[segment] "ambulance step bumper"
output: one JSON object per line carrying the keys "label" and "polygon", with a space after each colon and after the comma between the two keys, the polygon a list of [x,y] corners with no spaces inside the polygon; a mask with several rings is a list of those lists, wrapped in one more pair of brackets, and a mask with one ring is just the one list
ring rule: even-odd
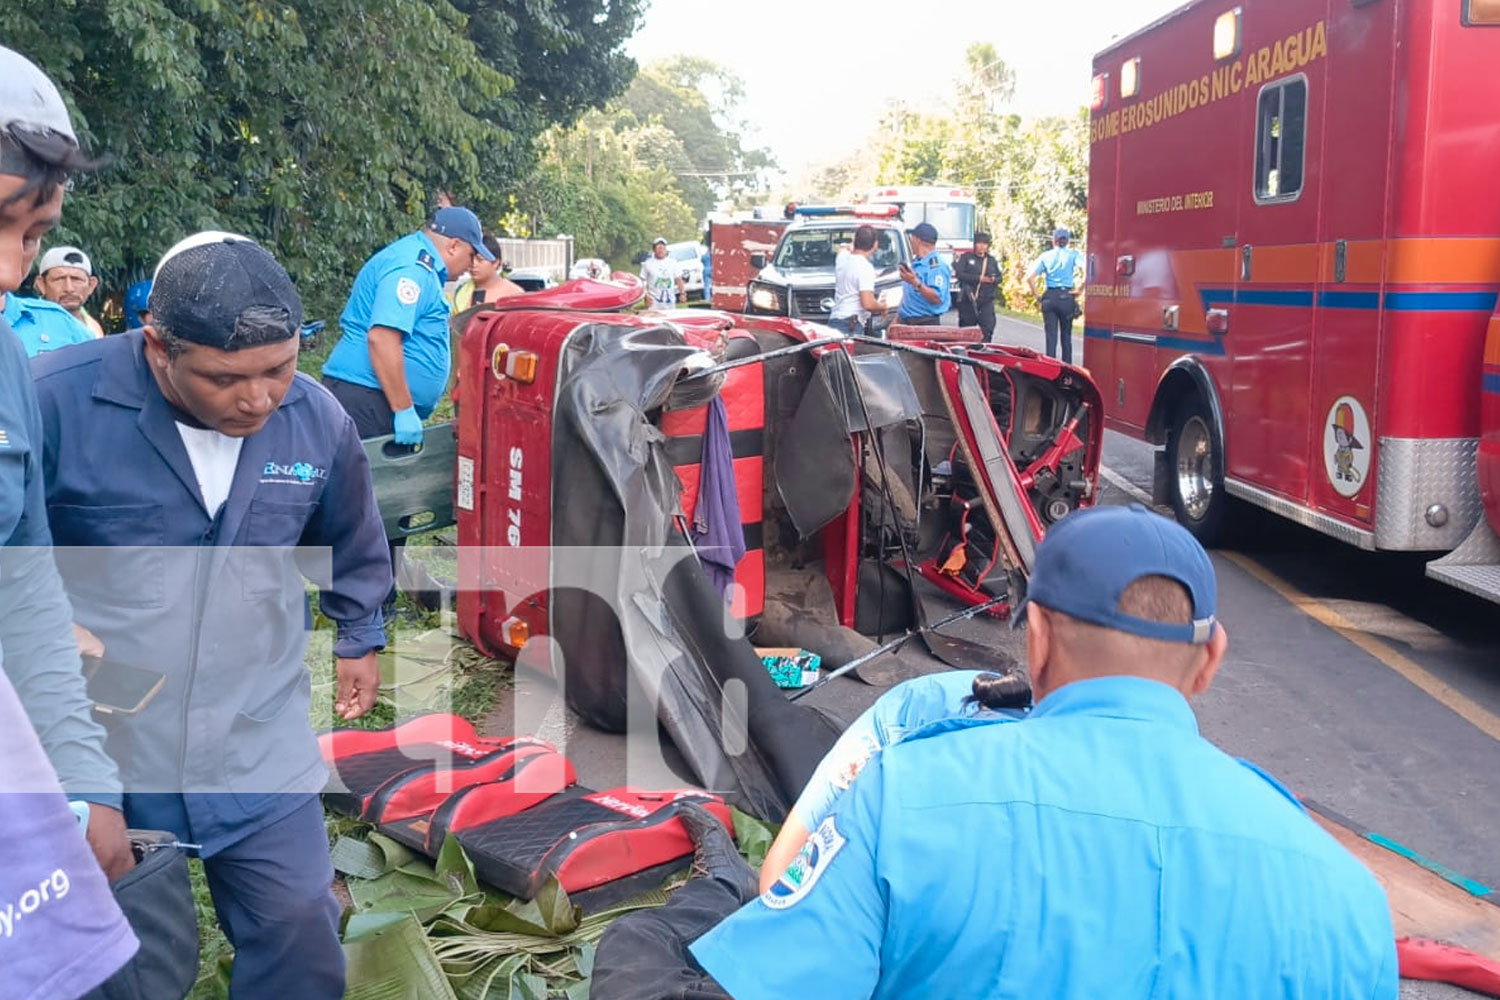
{"label": "ambulance step bumper", "polygon": [[1446,556],[1427,565],[1426,572],[1429,577],[1500,604],[1500,539],[1486,521],[1482,519],[1464,542]]}

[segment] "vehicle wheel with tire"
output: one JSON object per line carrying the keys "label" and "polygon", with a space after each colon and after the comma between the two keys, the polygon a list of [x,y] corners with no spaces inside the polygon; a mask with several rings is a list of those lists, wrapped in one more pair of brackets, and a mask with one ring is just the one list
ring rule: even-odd
{"label": "vehicle wheel with tire", "polygon": [[1223,483],[1223,457],[1215,440],[1207,407],[1196,395],[1178,404],[1168,431],[1166,450],[1169,466],[1168,489],[1172,507],[1177,518],[1203,545],[1209,546],[1222,542],[1226,536],[1226,515],[1229,502]]}

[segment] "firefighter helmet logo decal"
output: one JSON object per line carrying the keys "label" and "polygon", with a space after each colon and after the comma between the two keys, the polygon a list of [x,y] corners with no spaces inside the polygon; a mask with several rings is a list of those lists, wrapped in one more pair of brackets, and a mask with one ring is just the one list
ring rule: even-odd
{"label": "firefighter helmet logo decal", "polygon": [[1371,436],[1369,422],[1362,405],[1353,396],[1343,396],[1334,402],[1325,421],[1323,449],[1326,473],[1335,491],[1343,497],[1351,498],[1358,494],[1366,481],[1371,461]]}

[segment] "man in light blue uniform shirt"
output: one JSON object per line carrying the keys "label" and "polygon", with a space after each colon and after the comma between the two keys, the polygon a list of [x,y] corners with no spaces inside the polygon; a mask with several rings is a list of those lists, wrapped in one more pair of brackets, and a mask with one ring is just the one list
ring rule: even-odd
{"label": "man in light blue uniform shirt", "polygon": [[1070,246],[1071,232],[1065,228],[1058,228],[1053,235],[1053,247],[1038,258],[1031,272],[1033,292],[1037,294],[1044,321],[1047,355],[1058,357],[1059,340],[1061,349],[1060,359],[1067,364],[1072,364],[1072,327],[1077,309],[1076,289],[1082,270],[1081,254]]}
{"label": "man in light blue uniform shirt", "polygon": [[1025,614],[1030,672],[1038,703],[1025,721],[919,732],[873,759],[814,832],[800,855],[769,890],[698,939],[690,950],[703,969],[733,998],[941,996],[1395,998],[1399,976],[1389,907],[1380,885],[1268,775],[1221,752],[1200,736],[1186,698],[1207,690],[1228,643],[1215,618],[1216,586],[1211,562],[1186,529],[1139,508],[1105,507],[1074,514],[1051,529],[1039,549]]}
{"label": "man in light blue uniform shirt", "polygon": [[428,227],[395,241],[371,257],[359,271],[340,321],[342,335],[322,369],[324,383],[352,417],[362,439],[394,434],[396,444],[419,446],[423,437],[422,420],[432,413],[447,386],[450,372],[449,304],[443,294],[445,281],[468,270],[475,256],[494,261],[494,254],[485,246],[479,219],[466,207],[439,208]]}
{"label": "man in light blue uniform shirt", "polygon": [[23,297],[12,292],[1,296],[4,301],[0,313],[21,341],[27,356],[31,357],[49,351],[94,339],[88,328],[63,307],[46,299]]}
{"label": "man in light blue uniform shirt", "polygon": [[1009,677],[976,670],[944,670],[896,684],[855,720],[822,759],[799,796],[765,858],[760,877],[760,888],[768,890],[801,850],[811,830],[822,821],[865,766],[887,748],[904,740],[909,735],[940,722],[1011,721],[1023,718],[1030,703],[1030,687],[1019,671]]}
{"label": "man in light blue uniform shirt", "polygon": [[922,222],[907,232],[914,260],[910,266],[903,264],[900,273],[907,286],[899,307],[899,323],[909,325],[939,325],[943,316],[950,309],[952,276],[951,269],[935,251],[939,235],[932,223]]}

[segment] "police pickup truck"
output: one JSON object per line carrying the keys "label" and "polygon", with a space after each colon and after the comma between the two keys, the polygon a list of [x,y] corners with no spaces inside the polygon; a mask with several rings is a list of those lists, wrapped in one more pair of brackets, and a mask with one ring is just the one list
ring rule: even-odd
{"label": "police pickup truck", "polygon": [[876,272],[876,295],[892,310],[884,317],[875,319],[876,330],[887,326],[899,305],[903,290],[898,268],[901,263],[910,263],[911,255],[896,206],[805,206],[794,209],[794,221],[787,226],[768,261],[764,254],[753,254],[750,264],[759,272],[749,283],[745,311],[750,314],[788,316],[821,323],[828,322],[834,303],[835,265],[839,251],[852,247],[855,229],[868,224],[877,230],[877,244],[872,259]]}

